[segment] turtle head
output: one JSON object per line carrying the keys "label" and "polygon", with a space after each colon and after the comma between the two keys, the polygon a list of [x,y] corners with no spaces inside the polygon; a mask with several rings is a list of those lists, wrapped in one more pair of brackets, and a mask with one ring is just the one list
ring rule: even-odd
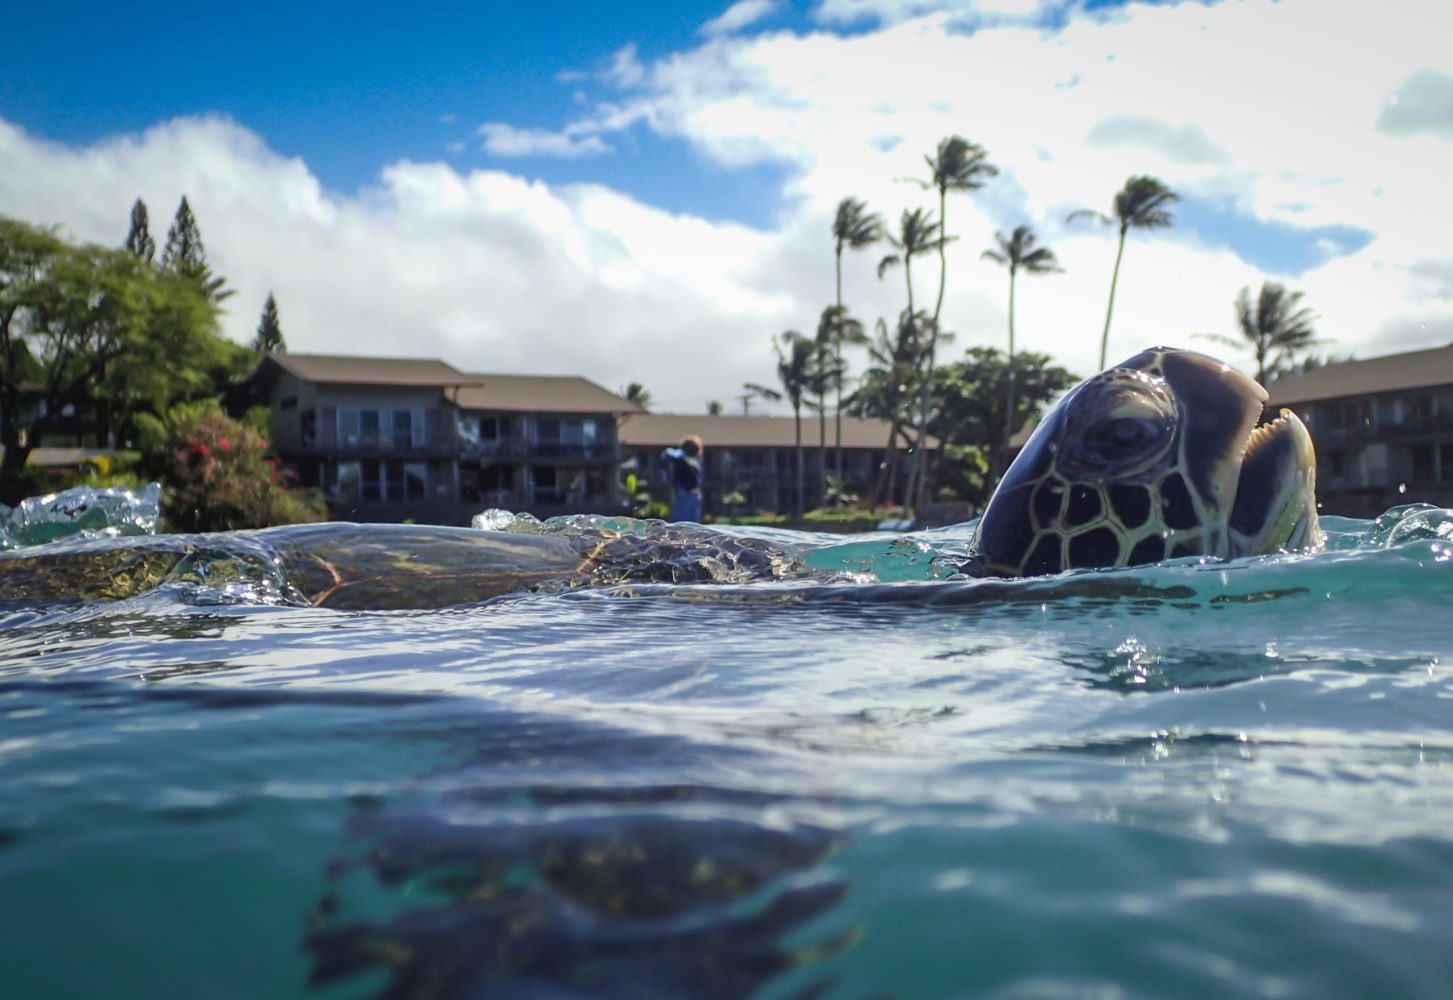
{"label": "turtle head", "polygon": [[1226,558],[1321,545],[1315,502],[1315,462],[1310,436],[1298,417],[1285,409],[1275,421],[1258,426],[1268,394],[1255,381],[1204,354],[1156,347],[1075,386],[1042,422],[1000,482],[976,529],[970,571],[985,575],[1039,575],[1068,569],[1135,565],[1195,554]]}

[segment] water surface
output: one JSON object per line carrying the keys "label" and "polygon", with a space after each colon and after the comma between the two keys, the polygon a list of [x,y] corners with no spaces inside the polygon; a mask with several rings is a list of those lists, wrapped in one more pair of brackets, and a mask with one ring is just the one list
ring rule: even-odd
{"label": "water surface", "polygon": [[8,996],[1223,997],[1446,996],[1453,985],[1453,513],[1412,506],[1373,522],[1328,518],[1329,552],[1218,563],[1195,562],[1013,582],[948,580],[932,559],[964,550],[969,526],[899,537],[755,533],[821,571],[818,576],[730,585],[635,582],[511,594],[436,610],[334,610],[304,606],[262,582],[189,573],[121,601],[10,601],[0,619],[0,972]]}

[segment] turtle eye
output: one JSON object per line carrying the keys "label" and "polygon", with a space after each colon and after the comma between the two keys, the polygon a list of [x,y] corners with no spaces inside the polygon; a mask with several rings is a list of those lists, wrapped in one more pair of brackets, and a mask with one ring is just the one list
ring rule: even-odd
{"label": "turtle eye", "polygon": [[1158,435],[1159,428],[1148,419],[1141,417],[1120,417],[1104,422],[1092,432],[1091,439],[1107,457],[1140,449],[1152,442]]}
{"label": "turtle eye", "polygon": [[1065,418],[1065,429],[1056,457],[1062,473],[1071,479],[1092,484],[1130,479],[1145,473],[1163,458],[1175,440],[1177,405],[1163,380],[1143,372],[1116,369],[1084,384],[1071,402]]}

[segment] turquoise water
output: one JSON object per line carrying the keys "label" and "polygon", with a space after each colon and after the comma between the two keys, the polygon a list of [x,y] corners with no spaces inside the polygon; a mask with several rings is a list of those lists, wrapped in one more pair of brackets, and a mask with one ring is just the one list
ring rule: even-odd
{"label": "turquoise water", "polygon": [[1449,996],[1453,972],[1453,513],[1414,506],[1372,522],[1328,518],[1329,552],[1204,565],[1194,562],[1019,582],[942,580],[931,559],[964,550],[969,526],[894,538],[756,533],[824,570],[875,574],[884,583],[796,580],[724,586],[649,584],[516,594],[435,611],[337,611],[280,603],[275,589],[177,580],[119,602],[10,602],[0,620],[0,974],[5,996],[997,997]]}

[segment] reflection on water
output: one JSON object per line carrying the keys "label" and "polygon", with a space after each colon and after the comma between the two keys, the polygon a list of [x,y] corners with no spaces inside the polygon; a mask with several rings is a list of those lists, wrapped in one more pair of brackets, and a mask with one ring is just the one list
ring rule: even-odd
{"label": "reflection on water", "polygon": [[[482,554],[478,535],[361,528],[387,568],[334,544],[323,561],[383,603],[313,606],[327,533],[77,541],[0,557],[0,906],[0,978],[10,995],[231,996],[1276,996],[1441,995],[1453,977],[1445,930],[1453,920],[1453,623],[1453,514],[1409,507],[1372,522],[1328,518],[1329,552],[1215,564],[1196,561],[1025,581],[955,580],[935,558],[962,553],[967,526],[900,538],[731,533],[653,535],[649,524],[557,521]],[[530,575],[547,559],[549,577],[491,593],[480,565]],[[167,564],[117,583],[141,551]],[[434,574],[435,589],[399,585]]]}

